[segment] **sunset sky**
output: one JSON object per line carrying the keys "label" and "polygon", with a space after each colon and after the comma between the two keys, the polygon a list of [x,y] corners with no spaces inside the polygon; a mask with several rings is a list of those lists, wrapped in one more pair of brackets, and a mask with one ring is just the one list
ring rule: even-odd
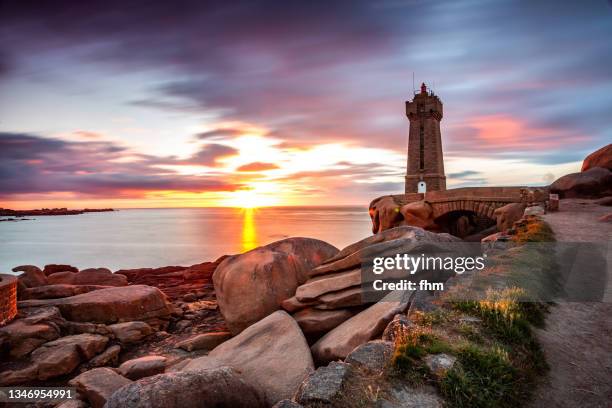
{"label": "sunset sky", "polygon": [[408,124],[403,102],[412,97],[412,76],[431,85],[444,103],[442,130],[448,187],[496,185],[546,184],[566,173],[578,171],[584,155],[612,141],[612,4],[605,1],[419,1],[386,0],[373,2],[139,1],[120,2],[0,1],[0,208],[72,207],[144,207],[368,204],[375,196],[403,192]]}

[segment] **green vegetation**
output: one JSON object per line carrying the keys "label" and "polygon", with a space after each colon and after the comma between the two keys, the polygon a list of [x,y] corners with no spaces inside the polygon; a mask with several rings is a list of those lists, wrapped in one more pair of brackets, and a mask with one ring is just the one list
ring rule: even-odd
{"label": "green vegetation", "polygon": [[396,343],[396,347],[392,361],[397,372],[400,376],[412,385],[420,384],[431,381],[431,374],[429,370],[421,359],[428,354],[448,353],[452,351],[451,345],[425,330],[415,330],[409,332],[402,340]]}
{"label": "green vegetation", "polygon": [[[469,282],[469,288],[460,288],[441,300],[438,311],[418,313],[410,318],[418,327],[397,341],[393,361],[393,374],[411,385],[429,384],[438,388],[450,407],[465,407],[484,408],[521,406],[527,401],[538,380],[548,368],[542,352],[533,332],[533,326],[543,326],[549,303],[540,300],[542,294],[550,295],[551,288],[557,281],[554,253],[541,248],[521,245],[525,243],[555,240],[549,227],[537,217],[529,217],[518,225],[516,240],[519,246],[494,257],[491,270]],[[447,372],[436,375],[432,374],[423,360],[426,355],[446,353],[456,357],[457,361]],[[470,290],[470,296],[461,296],[463,290]]]}
{"label": "green vegetation", "polygon": [[520,394],[517,395],[516,386],[520,381],[519,370],[513,366],[506,352],[500,349],[484,350],[476,347],[468,346],[458,351],[457,355],[459,364],[447,373],[440,383],[440,390],[453,407],[515,407],[521,404]]}
{"label": "green vegetation", "polygon": [[531,332],[530,323],[536,322],[541,323],[544,319],[544,311],[542,308],[530,306],[530,302],[522,302],[521,298],[524,293],[523,289],[515,288],[510,288],[502,290],[488,290],[486,299],[479,301],[464,301],[453,303],[452,307],[471,315],[482,319],[482,323],[491,335],[504,342],[514,344],[519,344],[524,342],[531,338]]}

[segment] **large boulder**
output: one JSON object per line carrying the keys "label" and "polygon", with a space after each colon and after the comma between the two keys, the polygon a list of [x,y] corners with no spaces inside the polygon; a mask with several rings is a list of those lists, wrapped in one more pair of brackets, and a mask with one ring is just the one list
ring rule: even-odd
{"label": "large boulder", "polygon": [[402,225],[408,225],[427,229],[436,227],[433,216],[433,208],[427,201],[422,200],[420,201],[412,202],[405,205],[400,208],[400,213],[402,214],[403,220]]}
{"label": "large boulder", "polygon": [[373,201],[370,205],[369,212],[372,223],[372,231],[374,235],[385,230],[398,226],[403,219],[400,209],[401,206],[396,202],[393,196],[383,196]]}
{"label": "large boulder", "polygon": [[495,216],[498,231],[505,231],[511,228],[514,223],[515,222],[522,218],[526,205],[523,203],[511,203],[496,209],[494,212],[494,218]]}
{"label": "large boulder", "polygon": [[594,167],[579,173],[574,173],[563,176],[551,184],[549,188],[551,193],[559,194],[560,198],[600,198],[608,195],[612,195],[612,171],[601,167]]}
{"label": "large boulder", "polygon": [[92,408],[103,408],[108,400],[115,391],[131,383],[130,380],[118,374],[110,368],[103,367],[93,369],[85,372],[76,377],[69,382],[70,386],[76,387],[78,391],[86,397]]}
{"label": "large boulder", "polygon": [[109,269],[103,268],[91,268],[77,272],[65,271],[53,273],[48,276],[48,280],[50,284],[61,284],[84,285],[120,286],[125,286],[128,284],[128,280],[126,276],[121,274],[113,274]]}
{"label": "large boulder", "polygon": [[159,289],[153,287],[140,285],[126,287],[115,287],[98,290],[62,299],[38,300],[28,300],[19,302],[19,307],[26,307],[48,305],[58,307],[65,318],[72,321],[102,323],[108,324],[138,320],[145,321],[155,327],[159,327],[160,321],[169,319],[172,309],[165,296]]}
{"label": "large boulder", "polygon": [[231,332],[237,334],[252,324],[279,309],[282,301],[293,296],[297,287],[306,281],[308,271],[339,251],[336,248],[322,241],[306,238],[291,238],[257,248],[246,253],[226,258],[217,268],[213,276],[213,280],[219,308]]}
{"label": "large boulder", "polygon": [[410,291],[397,291],[390,293],[377,303],[349,319],[334,329],[329,332],[315,343],[311,348],[312,354],[316,362],[322,365],[334,360],[343,359],[358,346],[367,342],[379,336],[396,314],[404,312],[407,308],[409,304]]}
{"label": "large boulder", "polygon": [[597,167],[605,168],[612,171],[612,144],[609,144],[592,153],[585,158],[581,170],[583,172],[591,169]]}
{"label": "large boulder", "polygon": [[284,399],[291,398],[294,392],[307,374],[314,369],[312,357],[305,338],[296,321],[284,311],[277,311],[246,329],[238,335],[216,347],[207,356],[194,359],[182,371],[190,371],[226,365],[234,368],[243,374],[245,380],[256,389],[269,407],[278,401]]}
{"label": "large boulder", "polygon": [[237,371],[229,367],[217,367],[209,369],[196,370],[185,372],[172,372],[145,378],[125,386],[116,391],[107,401],[105,408],[155,408],[159,407],[170,408],[228,407],[237,408],[264,408],[270,406],[263,401],[260,396],[243,378]]}
{"label": "large boulder", "polygon": [[14,272],[24,272],[19,276],[19,280],[25,287],[30,288],[45,285],[48,283],[47,278],[43,271],[39,268],[35,266],[31,265],[22,265],[16,267],[11,270]]}

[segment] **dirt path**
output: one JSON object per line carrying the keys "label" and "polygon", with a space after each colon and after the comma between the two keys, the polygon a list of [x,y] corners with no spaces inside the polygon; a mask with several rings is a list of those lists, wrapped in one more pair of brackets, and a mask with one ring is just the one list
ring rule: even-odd
{"label": "dirt path", "polygon": [[596,407],[607,408],[612,407],[612,274],[611,269],[612,255],[612,224],[598,221],[599,216],[612,212],[612,207],[599,206],[588,200],[563,200],[559,212],[546,214],[544,218],[554,230],[557,240],[561,242],[596,242],[602,244],[600,254],[595,254],[600,261],[608,257],[607,276],[603,276],[600,283],[604,302],[569,302],[561,300],[552,309],[547,321],[545,330],[538,330],[537,335],[542,345],[551,369],[545,381],[536,391],[534,400],[530,407]]}

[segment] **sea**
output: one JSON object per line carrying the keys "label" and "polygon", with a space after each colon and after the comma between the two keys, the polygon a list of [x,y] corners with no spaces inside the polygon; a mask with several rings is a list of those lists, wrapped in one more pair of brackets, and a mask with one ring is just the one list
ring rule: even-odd
{"label": "sea", "polygon": [[243,209],[237,208],[123,209],[110,212],[87,213],[76,215],[24,217],[28,220],[0,222],[0,273],[11,273],[12,268],[19,265],[29,264],[41,267],[47,264],[69,264],[81,269],[95,267],[105,267],[114,271],[122,269],[181,265],[185,266],[214,260],[221,256],[245,252],[256,247],[289,237],[308,237],[323,240],[341,249],[350,244],[371,235],[371,224],[367,209],[363,207],[267,207]]}

